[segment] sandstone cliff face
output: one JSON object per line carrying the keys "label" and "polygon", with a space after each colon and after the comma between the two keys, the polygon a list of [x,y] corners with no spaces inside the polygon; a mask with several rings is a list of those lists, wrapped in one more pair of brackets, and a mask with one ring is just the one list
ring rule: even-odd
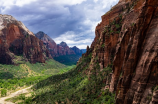
{"label": "sandstone cliff face", "polygon": [[31,62],[32,63],[41,62],[45,62],[45,59],[50,56],[49,52],[43,44],[43,42],[39,40],[39,39],[35,37],[33,33],[28,30],[22,23],[16,20],[16,19],[9,15],[0,15],[0,63],[5,64],[14,64],[13,60],[15,57],[15,55],[22,56],[27,60]]}
{"label": "sandstone cliff face", "polygon": [[93,70],[95,63],[99,62],[100,69],[102,69],[113,63],[113,68],[112,77],[110,83],[109,90],[112,92],[116,92],[116,104],[157,104],[158,100],[157,96],[158,96],[157,90],[158,83],[157,79],[158,79],[158,0],[120,0],[118,4],[113,7],[109,12],[102,16],[102,21],[96,28],[95,34],[96,34],[95,38],[90,48],[87,46],[87,52],[83,55],[88,57],[88,54],[92,53],[92,57],[88,73],[91,74],[91,70]]}

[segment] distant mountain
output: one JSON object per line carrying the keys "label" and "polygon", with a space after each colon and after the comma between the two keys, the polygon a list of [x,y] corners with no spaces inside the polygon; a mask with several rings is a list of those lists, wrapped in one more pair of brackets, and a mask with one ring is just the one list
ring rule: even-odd
{"label": "distant mountain", "polygon": [[39,62],[44,63],[48,56],[49,58],[51,57],[48,50],[47,49],[43,44],[43,42],[36,37],[35,36],[32,32],[28,30],[24,24],[22,22],[18,21],[13,17],[9,15],[1,15],[0,13],[0,63],[3,64],[16,64],[17,60],[16,62],[18,56],[23,56],[23,60],[28,61],[29,61],[32,63],[34,63]]}
{"label": "distant mountain", "polygon": [[50,53],[52,57],[56,57],[64,55],[68,55],[75,54],[75,52],[69,48],[65,42],[62,42],[58,45],[56,44],[54,40],[49,37],[48,35],[41,31],[40,31],[34,35],[36,36],[36,37],[43,41],[43,42],[46,46],[48,50],[49,48]]}
{"label": "distant mountain", "polygon": [[58,46],[57,44],[58,50],[58,52],[59,56],[64,55],[70,55],[75,54],[75,52],[69,48],[69,47],[65,42],[61,42]]}
{"label": "distant mountain", "polygon": [[59,43],[61,44],[56,44],[54,40],[49,37],[48,35],[41,31],[40,31],[34,35],[36,36],[36,37],[43,41],[43,42],[46,46],[48,50],[49,50],[51,55],[55,60],[64,64],[69,65],[76,64],[79,59],[82,55],[82,51],[78,48],[75,46],[71,48],[69,48],[69,46],[64,42]]}
{"label": "distant mountain", "polygon": [[83,51],[82,53],[82,50],[81,50],[75,46],[69,49],[73,50],[75,53],[75,54],[80,55],[82,55]]}
{"label": "distant mountain", "polygon": [[49,50],[52,57],[58,56],[58,49],[57,45],[54,41],[54,40],[51,39],[48,35],[41,31],[40,31],[34,35],[36,36],[36,37],[43,41],[43,42],[46,46],[48,50]]}

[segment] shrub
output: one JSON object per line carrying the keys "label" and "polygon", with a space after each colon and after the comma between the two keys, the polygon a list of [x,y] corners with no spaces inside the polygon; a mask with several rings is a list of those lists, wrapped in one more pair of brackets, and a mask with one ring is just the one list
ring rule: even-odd
{"label": "shrub", "polygon": [[3,97],[7,95],[7,90],[5,89],[1,89],[1,96]]}

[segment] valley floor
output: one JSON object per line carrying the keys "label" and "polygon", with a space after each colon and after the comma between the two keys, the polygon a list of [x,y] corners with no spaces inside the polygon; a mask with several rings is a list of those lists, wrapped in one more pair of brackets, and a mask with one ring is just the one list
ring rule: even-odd
{"label": "valley floor", "polygon": [[0,104],[15,104],[9,101],[4,101],[6,100],[17,96],[21,94],[28,93],[29,92],[28,89],[30,89],[32,86],[25,88],[17,91],[13,93],[12,93],[9,95],[5,97],[1,97],[0,100]]}

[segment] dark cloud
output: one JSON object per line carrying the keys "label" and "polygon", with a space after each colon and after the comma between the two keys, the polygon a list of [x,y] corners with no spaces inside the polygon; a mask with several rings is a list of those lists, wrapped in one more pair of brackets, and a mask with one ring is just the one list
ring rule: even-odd
{"label": "dark cloud", "polygon": [[[111,8],[110,7],[110,6],[115,4],[119,1],[117,0],[110,0],[112,1],[107,0],[101,1],[103,0],[75,0],[77,1],[68,0],[64,1],[60,0],[56,1],[50,0],[38,0],[34,1],[28,0],[25,5],[25,3],[21,3],[24,5],[17,4],[19,5],[9,5],[9,9],[3,2],[7,2],[9,0],[3,1],[0,6],[0,10],[1,14],[9,14],[13,16],[18,20],[23,22],[27,27],[29,29],[33,32],[36,33],[39,31],[43,31],[58,42],[61,41],[65,41],[70,45],[90,45],[90,44],[94,37],[94,33],[95,27],[100,20],[101,15],[102,15]],[[87,43],[82,41],[87,39],[88,41]],[[65,36],[67,38],[64,38],[65,40],[61,40],[64,39],[61,37]],[[73,35],[73,38],[71,38],[71,35]],[[14,0],[13,4],[16,3]]]}

